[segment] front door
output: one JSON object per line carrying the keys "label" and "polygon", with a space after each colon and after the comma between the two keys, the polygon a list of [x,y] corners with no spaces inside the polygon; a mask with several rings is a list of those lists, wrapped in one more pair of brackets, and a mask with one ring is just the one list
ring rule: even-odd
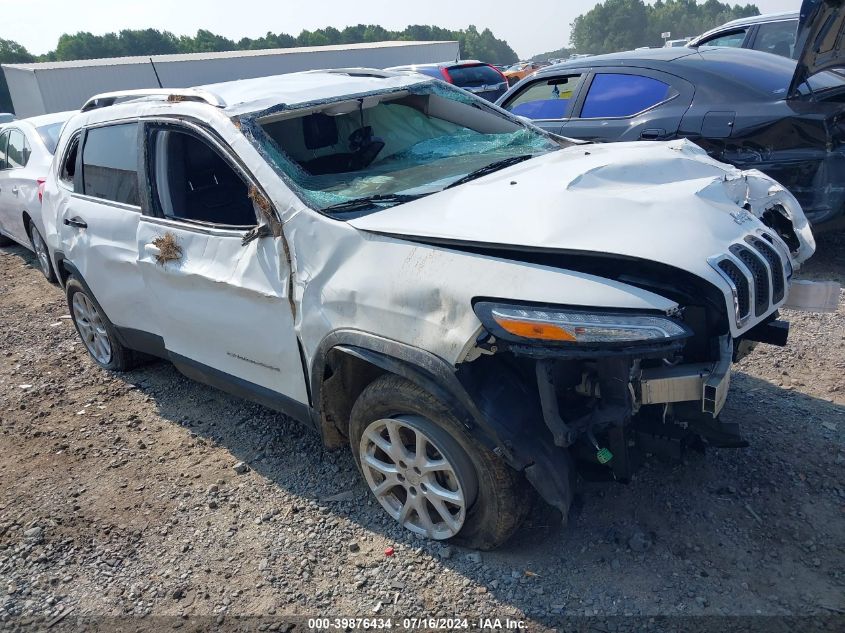
{"label": "front door", "polygon": [[138,259],[167,353],[183,371],[211,383],[248,396],[271,399],[274,394],[302,405],[308,401],[288,288],[290,268],[279,238],[260,237],[243,244],[245,235],[259,223],[250,194],[251,178],[235,165],[227,150],[197,127],[165,123],[148,125],[146,167],[149,185],[150,214],[140,220],[137,237]]}

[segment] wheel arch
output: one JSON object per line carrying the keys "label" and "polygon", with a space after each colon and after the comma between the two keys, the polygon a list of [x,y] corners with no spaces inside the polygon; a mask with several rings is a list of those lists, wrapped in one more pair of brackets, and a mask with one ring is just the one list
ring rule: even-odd
{"label": "wheel arch", "polygon": [[353,330],[336,330],[328,335],[319,346],[311,365],[310,382],[313,405],[316,412],[316,422],[326,447],[334,448],[346,443],[349,417],[353,404],[365,387],[378,377],[387,373],[398,375],[416,384],[450,406],[461,423],[471,432],[493,448],[498,444],[495,432],[486,423],[470,397],[457,379],[454,368],[442,359],[422,349],[364,332]]}

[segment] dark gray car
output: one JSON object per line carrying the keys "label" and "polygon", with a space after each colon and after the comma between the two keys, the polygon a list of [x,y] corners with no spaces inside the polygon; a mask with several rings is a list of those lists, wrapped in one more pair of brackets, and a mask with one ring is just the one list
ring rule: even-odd
{"label": "dark gray car", "polygon": [[651,49],[598,56],[549,67],[511,88],[497,104],[551,132],[579,139],[603,142],[688,138],[703,147],[712,157],[745,169],[757,168],[786,186],[797,197],[810,221],[817,224],[842,216],[845,199],[845,78],[841,72],[844,11],[840,0],[807,0],[802,11],[807,17],[798,33],[799,61],[752,50],[717,47]]}

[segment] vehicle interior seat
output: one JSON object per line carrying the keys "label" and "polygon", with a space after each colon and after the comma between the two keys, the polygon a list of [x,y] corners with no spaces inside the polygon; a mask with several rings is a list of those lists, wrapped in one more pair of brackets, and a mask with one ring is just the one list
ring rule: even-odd
{"label": "vehicle interior seat", "polygon": [[168,186],[173,216],[191,220],[238,226],[255,226],[256,217],[246,184],[221,156],[202,141],[191,135],[182,133],[169,133],[167,140],[167,162]]}

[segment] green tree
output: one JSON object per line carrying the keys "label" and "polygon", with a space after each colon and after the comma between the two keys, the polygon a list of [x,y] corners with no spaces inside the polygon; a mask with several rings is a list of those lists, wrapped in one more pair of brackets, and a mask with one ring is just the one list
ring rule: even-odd
{"label": "green tree", "polygon": [[642,0],[605,0],[586,13],[577,17],[571,26],[571,43],[578,52],[597,54],[628,50],[642,46],[659,46],[663,44],[661,33],[671,32],[673,38],[694,36],[730,20],[759,14],[759,9],[754,4],[732,5],[714,0],[707,0],[701,4],[693,0],[658,0],[649,6]]}
{"label": "green tree", "polygon": [[[16,42],[0,38],[0,64],[27,63],[36,61],[35,56],[28,52],[26,48]],[[5,73],[0,72],[0,112],[14,112],[14,110],[6,80]]]}

